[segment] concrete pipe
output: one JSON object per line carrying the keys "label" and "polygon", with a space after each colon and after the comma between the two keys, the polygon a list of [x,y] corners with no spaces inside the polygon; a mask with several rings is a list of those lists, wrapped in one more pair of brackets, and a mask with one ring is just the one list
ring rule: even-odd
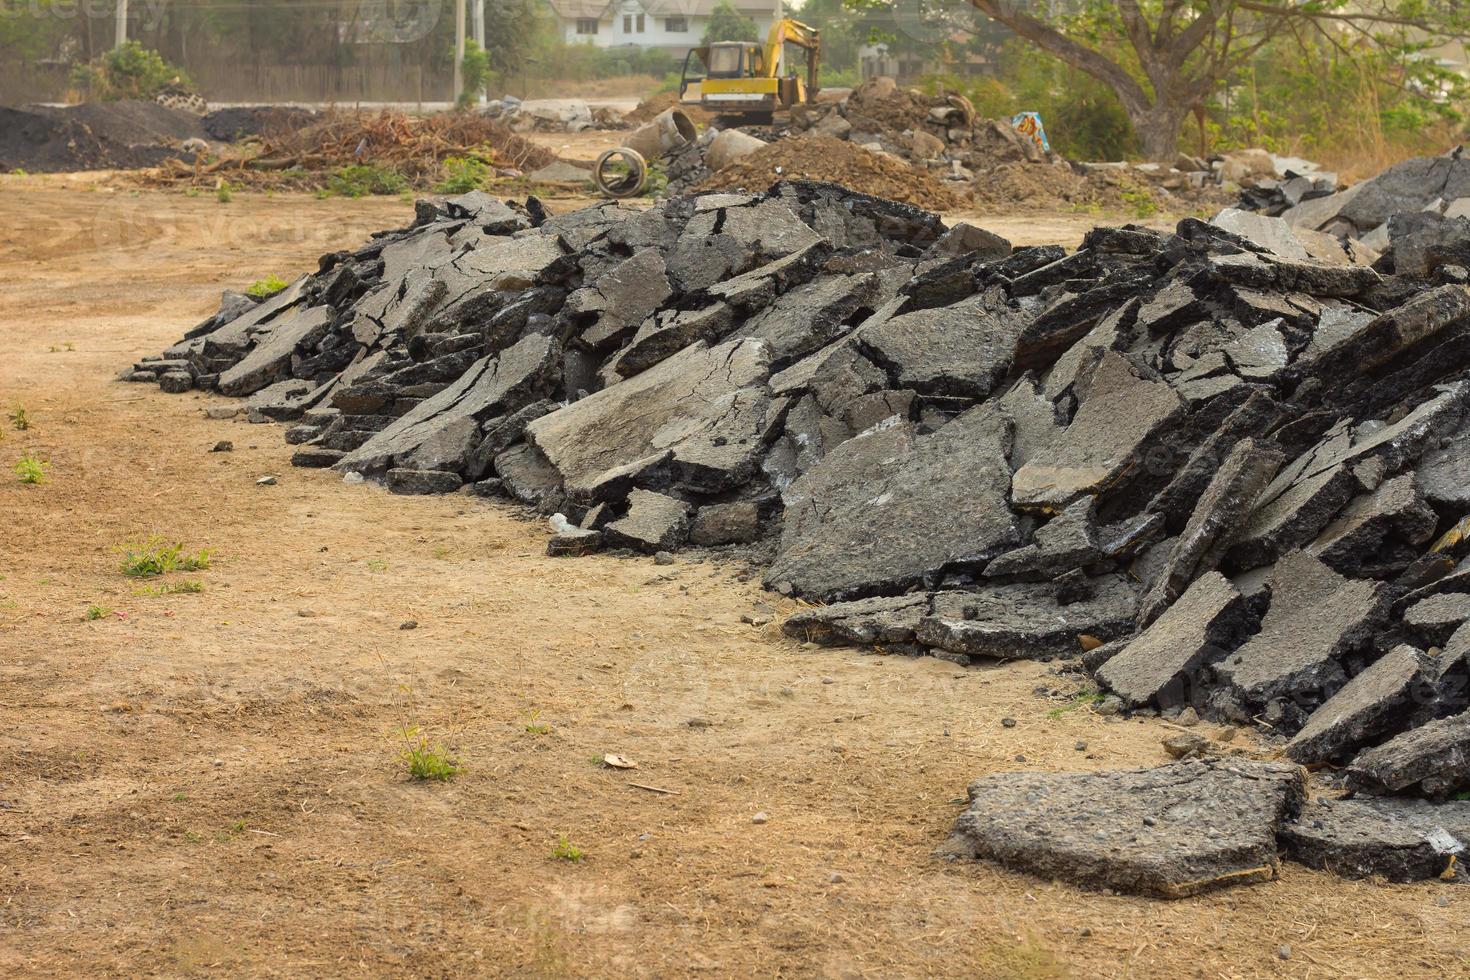
{"label": "concrete pipe", "polygon": [[626,198],[636,196],[645,188],[648,172],[647,162],[639,152],[628,147],[618,147],[604,152],[598,157],[593,169],[593,180],[599,191],[612,198]]}
{"label": "concrete pipe", "polygon": [[712,171],[720,170],[735,160],[747,155],[767,145],[764,141],[734,129],[721,131],[710,143],[705,152],[705,164]]}
{"label": "concrete pipe", "polygon": [[630,134],[624,145],[638,152],[645,161],[652,161],[697,139],[697,133],[694,123],[682,109],[674,107],[665,111]]}

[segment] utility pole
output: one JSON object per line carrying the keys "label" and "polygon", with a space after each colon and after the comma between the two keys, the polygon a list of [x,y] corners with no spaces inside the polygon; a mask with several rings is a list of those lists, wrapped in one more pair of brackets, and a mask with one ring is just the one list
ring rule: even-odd
{"label": "utility pole", "polygon": [[120,48],[127,42],[127,22],[128,0],[116,0],[115,29],[115,47]]}
{"label": "utility pole", "polygon": [[466,0],[456,0],[456,31],[455,54],[453,77],[453,100],[457,103],[463,90],[462,65],[465,54],[466,26]]}
{"label": "utility pole", "polygon": [[[473,0],[474,4],[472,11],[472,34],[477,45],[481,51],[485,51],[485,6],[486,0]],[[477,101],[483,102],[485,94],[483,90],[477,94]]]}

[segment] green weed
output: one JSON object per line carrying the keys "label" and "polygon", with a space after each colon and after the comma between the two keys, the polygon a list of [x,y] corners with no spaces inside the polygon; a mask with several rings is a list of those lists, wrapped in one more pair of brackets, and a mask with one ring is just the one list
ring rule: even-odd
{"label": "green weed", "polygon": [[575,863],[585,860],[586,854],[584,850],[571,842],[566,834],[562,834],[550,853],[554,859]]}
{"label": "green weed", "polygon": [[1068,704],[1047,711],[1047,717],[1053,720],[1058,720],[1066,713],[1081,707],[1093,705],[1101,702],[1105,696],[1100,692],[1085,692],[1074,695]]}
{"label": "green weed", "polygon": [[216,201],[221,204],[230,203],[233,198],[233,192],[229,183],[222,181],[217,187],[215,193]]}
{"label": "green weed", "polygon": [[385,572],[388,568],[388,564],[385,560],[379,559],[370,559],[367,563],[367,567],[370,572],[377,574]]}
{"label": "green weed", "polygon": [[27,452],[14,465],[14,470],[21,484],[38,485],[44,482],[46,469],[49,468],[49,464]]}
{"label": "green weed", "polygon": [[191,554],[185,553],[183,543],[168,544],[160,536],[154,536],[141,543],[130,543],[122,549],[124,555],[121,565],[122,574],[132,577],[153,577],[176,571],[193,571],[209,569],[211,555],[207,549]]}
{"label": "green weed", "polygon": [[550,734],[554,728],[549,724],[538,721],[541,713],[540,709],[534,709],[527,714],[524,729],[528,734],[540,736]]}
{"label": "green weed", "polygon": [[22,406],[18,406],[9,414],[9,419],[14,429],[18,431],[27,431],[30,427],[30,422],[26,411]]}
{"label": "green weed", "polygon": [[397,195],[408,189],[410,183],[403,174],[391,168],[368,165],[353,165],[342,168],[329,178],[327,189],[330,194],[351,198],[358,198],[369,195]]}
{"label": "green weed", "polygon": [[490,174],[490,166],[486,161],[474,156],[450,156],[443,161],[443,179],[433,188],[437,194],[462,194],[481,188],[483,184]]}
{"label": "green weed", "polygon": [[102,619],[110,615],[112,611],[110,608],[96,604],[92,604],[86,609],[85,618],[88,621],[94,621]]}
{"label": "green weed", "polygon": [[185,579],[176,581],[161,583],[155,586],[149,586],[135,590],[134,594],[141,596],[159,596],[175,594],[193,594],[202,593],[205,589],[204,584],[198,579]]}
{"label": "green weed", "polygon": [[433,780],[446,781],[459,773],[461,768],[442,746],[432,744],[417,726],[403,728],[400,733],[405,744],[400,756],[407,765],[410,776],[417,780]]}
{"label": "green weed", "polygon": [[246,294],[257,299],[262,299],[283,290],[288,286],[288,282],[280,277],[272,274],[251,284],[246,290]]}

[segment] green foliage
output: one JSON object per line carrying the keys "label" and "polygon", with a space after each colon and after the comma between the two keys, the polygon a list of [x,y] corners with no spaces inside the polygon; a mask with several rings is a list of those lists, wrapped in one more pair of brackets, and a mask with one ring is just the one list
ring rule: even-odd
{"label": "green foliage", "polygon": [[97,604],[92,604],[86,609],[85,618],[88,621],[94,621],[102,619],[110,615],[112,611],[110,608]]}
{"label": "green foliage", "polygon": [[146,587],[136,590],[135,594],[141,596],[158,596],[178,594],[196,594],[204,592],[204,584],[198,579],[183,579]]}
{"label": "green foliage", "polygon": [[231,185],[225,181],[221,181],[217,187],[215,195],[217,202],[222,204],[231,202],[233,197],[233,191]]}
{"label": "green foliage", "polygon": [[466,39],[465,53],[461,61],[461,70],[463,89],[458,98],[459,108],[467,108],[476,104],[491,78],[491,61],[489,53],[472,39]]}
{"label": "green foliage", "polygon": [[750,42],[762,41],[755,21],[741,13],[727,0],[722,0],[711,12],[706,29],[701,38],[701,44],[723,41]]}
{"label": "green foliage", "polygon": [[25,431],[29,429],[30,423],[26,410],[22,406],[17,406],[9,416],[10,421],[14,429],[18,431]]}
{"label": "green foliage", "polygon": [[540,709],[534,709],[527,713],[526,721],[524,723],[524,730],[529,734],[540,736],[550,734],[553,730],[550,724],[539,721],[541,713]]}
{"label": "green foliage", "polygon": [[446,781],[460,773],[461,768],[442,746],[431,743],[418,727],[405,727],[399,732],[404,744],[401,755],[412,779]]}
{"label": "green foliage", "polygon": [[1130,121],[1113,91],[1080,72],[1052,59],[1040,58],[1021,41],[1013,41],[1001,50],[997,75],[970,80],[942,76],[926,81],[928,89],[958,90],[970,99],[980,117],[1009,119],[1022,110],[1039,112],[1053,149],[1067,157],[1085,160],[1118,160],[1137,155],[1138,149]]}
{"label": "green foliage", "polygon": [[158,52],[146,48],[136,41],[130,41],[72,70],[71,82],[91,99],[107,101],[126,99],[150,99],[163,92],[177,90],[192,91],[193,83],[182,70],[166,62]]}
{"label": "green foliage", "polygon": [[256,281],[246,289],[246,294],[257,299],[262,299],[277,293],[289,285],[287,281],[277,275],[271,274],[264,278]]}
{"label": "green foliage", "polygon": [[328,190],[330,194],[354,199],[370,195],[398,195],[409,188],[409,181],[403,174],[392,168],[369,165],[351,165],[340,169],[328,179]]}
{"label": "green foliage", "polygon": [[45,481],[45,471],[49,468],[49,464],[29,453],[25,453],[16,462],[13,469],[21,484],[38,485]]}
{"label": "green foliage", "polygon": [[566,834],[562,834],[552,850],[551,855],[554,859],[575,863],[585,860],[586,854],[584,850],[571,842]]}
{"label": "green foliage", "polygon": [[450,156],[444,160],[442,165],[443,179],[433,188],[437,194],[463,194],[481,188],[491,172],[489,163],[477,156]]}
{"label": "green foliage", "polygon": [[130,577],[153,577],[176,571],[193,571],[209,569],[210,564],[210,553],[205,549],[192,554],[185,553],[183,543],[168,544],[162,537],[155,535],[140,543],[130,543],[123,547],[122,573]]}
{"label": "green foliage", "polygon": [[1464,78],[1445,69],[1417,43],[1390,45],[1349,38],[1329,44],[1319,38],[1308,38],[1302,43],[1274,42],[1248,65],[1237,71],[1211,100],[1205,131],[1212,151],[1259,145],[1275,152],[1312,156],[1335,153],[1372,154],[1388,144],[1419,145],[1424,141],[1425,131],[1437,125],[1457,126],[1464,121],[1460,109],[1470,91]]}
{"label": "green foliage", "polygon": [[666,85],[672,76],[671,92],[677,90],[682,62],[665,49],[624,46],[609,48],[598,47],[589,42],[567,42],[558,35],[545,41],[538,51],[535,61],[553,73],[557,80],[583,82],[637,75],[651,75],[664,78]]}

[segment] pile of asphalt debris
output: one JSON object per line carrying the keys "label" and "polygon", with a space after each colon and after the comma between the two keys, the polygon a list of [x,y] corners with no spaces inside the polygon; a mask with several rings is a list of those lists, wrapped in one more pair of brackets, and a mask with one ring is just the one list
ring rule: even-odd
{"label": "pile of asphalt debris", "polygon": [[[1371,249],[1384,250],[1395,237],[1411,236],[1410,226],[1423,227],[1428,238],[1440,235],[1446,218],[1452,221],[1470,218],[1470,159],[1465,159],[1464,148],[1459,146],[1440,156],[1414,158],[1395,165],[1372,178],[1330,194],[1313,194],[1306,191],[1278,214],[1293,227],[1324,231],[1343,239],[1357,239]],[[1300,192],[1304,178],[1298,178],[1294,186]],[[1470,256],[1461,256],[1460,263],[1465,263]]]}
{"label": "pile of asphalt debris", "polygon": [[[831,185],[783,182],[764,194],[676,197],[644,212],[609,203],[553,217],[534,198],[516,206],[478,193],[418,206],[414,225],[321,259],[318,270],[261,301],[227,293],[218,313],[125,377],[247,398],[252,419],[286,421],[296,463],[381,482],[396,493],[464,492],[513,498],[559,520],[548,553],[724,547],[768,562],[767,587],[817,603],[783,627],[803,639],[948,658],[1056,658],[1096,676],[1108,710],[1253,724],[1280,739],[1287,762],[1213,755],[1206,740],[1181,746],[1172,767],[1131,773],[993,775],[976,783],[950,849],[1082,883],[1169,896],[1274,875],[1282,854],[1347,875],[1441,876],[1470,840],[1470,802],[1438,802],[1470,786],[1470,478],[1470,222],[1441,215],[1390,220],[1383,252],[1233,209],[1210,223],[1186,218],[1171,235],[1132,226],[1094,229],[1079,248],[1014,247],[981,229]],[[1302,765],[1322,769],[1311,804]]]}

